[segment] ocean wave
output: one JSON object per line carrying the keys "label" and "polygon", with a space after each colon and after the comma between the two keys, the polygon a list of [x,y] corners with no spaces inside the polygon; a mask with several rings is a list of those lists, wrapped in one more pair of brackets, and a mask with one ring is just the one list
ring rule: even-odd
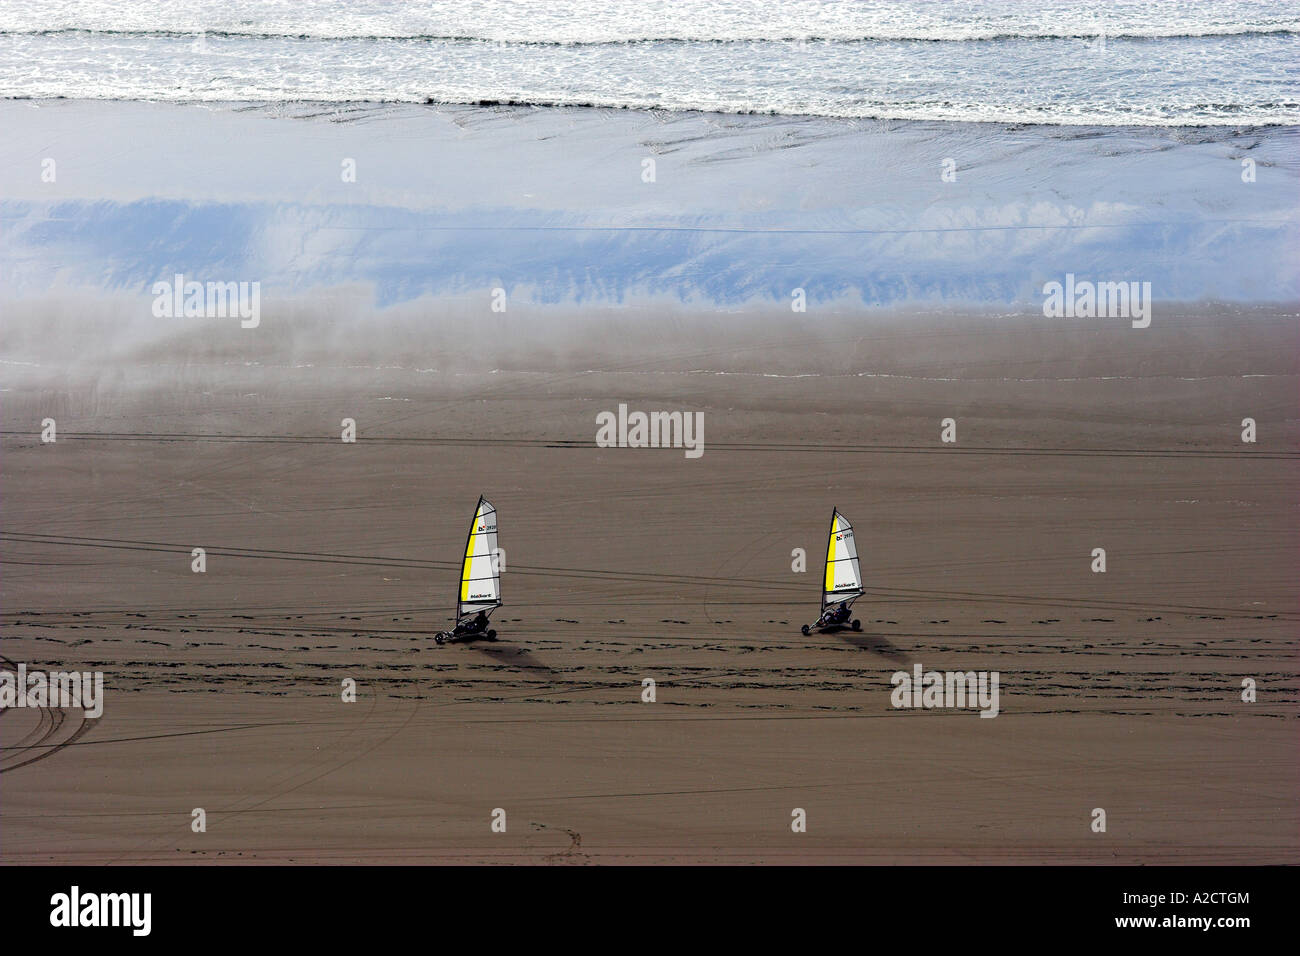
{"label": "ocean wave", "polygon": [[965,29],[926,32],[903,30],[858,34],[751,32],[726,36],[687,33],[632,36],[617,35],[548,39],[487,33],[365,33],[291,29],[240,30],[227,28],[173,29],[124,29],[78,26],[0,29],[0,36],[70,36],[74,35],[192,40],[201,35],[213,39],[261,39],[319,41],[397,41],[500,44],[507,46],[574,47],[685,43],[733,44],[762,43],[792,44],[809,43],[840,44],[887,42],[955,43],[1027,40],[1088,40],[1104,34],[1110,40],[1165,40],[1288,35],[1300,35],[1300,19],[1272,25],[1213,25],[1200,28],[1177,27],[1109,30],[1099,25],[1099,29],[1059,28],[1014,31]]}
{"label": "ocean wave", "polygon": [[380,3],[373,0],[143,0],[128,7],[108,0],[31,0],[0,11],[0,98],[113,100],[190,103],[398,103],[524,107],[599,107],[651,111],[1068,126],[1288,126],[1300,123],[1300,15],[1275,0],[1192,0],[1173,9],[1143,0],[1038,0],[1032,7],[1012,0],[969,0],[830,3],[817,0],[605,0],[599,6],[569,1],[444,0],[433,6]]}

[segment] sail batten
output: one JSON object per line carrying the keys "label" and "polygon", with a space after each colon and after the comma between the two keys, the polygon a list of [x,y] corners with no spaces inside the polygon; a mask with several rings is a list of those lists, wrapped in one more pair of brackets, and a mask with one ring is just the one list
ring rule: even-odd
{"label": "sail batten", "polygon": [[852,600],[863,594],[860,568],[852,526],[837,510],[833,510],[828,540],[822,601],[823,610],[830,605]]}
{"label": "sail batten", "polygon": [[467,540],[457,604],[457,619],[500,606],[501,602],[499,563],[497,557],[497,520],[495,508],[484,498],[480,497]]}

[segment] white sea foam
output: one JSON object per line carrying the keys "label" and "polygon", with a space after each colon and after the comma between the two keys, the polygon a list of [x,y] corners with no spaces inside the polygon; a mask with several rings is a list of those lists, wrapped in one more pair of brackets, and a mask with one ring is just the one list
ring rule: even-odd
{"label": "white sea foam", "polygon": [[869,118],[1087,125],[1285,125],[1300,122],[1300,80],[1294,67],[1300,48],[1300,19],[1293,4],[1272,0],[1192,0],[1182,3],[989,0],[974,2],[783,0],[612,0],[597,5],[579,0],[462,0],[426,5],[330,0],[151,0],[130,4],[100,0],[29,0],[0,7],[0,96],[168,101],[515,103]]}
{"label": "white sea foam", "polygon": [[1020,0],[853,0],[610,0],[596,5],[582,0],[441,0],[437,3],[393,3],[388,0],[138,0],[29,0],[0,8],[0,30],[33,33],[81,29],[109,32],[212,34],[291,37],[480,39],[493,42],[575,44],[638,42],[667,40],[720,41],[823,39],[843,41],[882,39],[961,41],[1021,37],[1095,36],[1102,26],[1112,36],[1157,37],[1223,35],[1300,30],[1300,18],[1293,5],[1273,0],[1045,0],[1030,5]]}

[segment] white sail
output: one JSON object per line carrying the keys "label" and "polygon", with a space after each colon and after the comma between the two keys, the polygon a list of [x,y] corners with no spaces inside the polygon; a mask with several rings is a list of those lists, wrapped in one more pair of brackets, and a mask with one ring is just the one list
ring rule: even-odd
{"label": "white sail", "polygon": [[497,554],[497,518],[495,508],[481,496],[478,503],[468,538],[464,559],[457,611],[457,619],[500,606],[500,575]]}
{"label": "white sail", "polygon": [[833,510],[828,543],[822,602],[823,609],[830,605],[853,599],[862,595],[862,579],[852,526],[837,510]]}

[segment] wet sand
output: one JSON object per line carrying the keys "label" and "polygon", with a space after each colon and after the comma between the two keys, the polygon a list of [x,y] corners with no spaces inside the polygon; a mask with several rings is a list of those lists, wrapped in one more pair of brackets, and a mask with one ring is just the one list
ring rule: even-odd
{"label": "wet sand", "polygon": [[[1297,861],[1297,514],[1296,317],[1286,313],[1158,318],[1150,331],[1032,320],[1015,332],[939,321],[853,334],[851,317],[819,339],[768,332],[724,346],[691,335],[653,353],[582,352],[510,371],[430,374],[420,359],[372,368],[167,364],[165,356],[99,373],[53,365],[5,365],[0,469],[3,657],[32,667],[104,670],[105,712],[0,711],[0,859],[4,862],[414,862],[1293,863]],[[480,492],[497,505],[506,560],[498,643],[436,647],[430,635],[447,624],[467,522]],[[823,538],[832,505],[854,520],[868,593],[856,606],[863,632],[801,636],[798,626],[816,617]],[[892,708],[890,675],[914,666],[1001,673],[1000,716]],[[705,454],[594,447],[595,414],[618,406],[703,411]],[[59,442],[42,446],[35,432],[46,414],[58,418]],[[337,440],[342,417],[358,420],[357,444]],[[190,572],[190,548],[207,548],[207,572]],[[1242,444],[1240,421],[1256,418],[1260,441]],[[943,417],[957,419],[957,443],[939,442]],[[1090,572],[1092,548],[1107,549],[1107,573]],[[1241,701],[1242,678],[1258,681],[1258,701]],[[790,832],[793,809],[807,811],[807,833]],[[344,678],[357,680],[358,701],[339,700]],[[807,573],[791,571],[793,548],[808,552]],[[190,830],[195,807],[207,810],[207,833]],[[1091,832],[1093,808],[1106,809],[1107,832]],[[657,681],[657,701],[641,702],[643,678]],[[506,833],[490,831],[493,809],[506,810]]]}

